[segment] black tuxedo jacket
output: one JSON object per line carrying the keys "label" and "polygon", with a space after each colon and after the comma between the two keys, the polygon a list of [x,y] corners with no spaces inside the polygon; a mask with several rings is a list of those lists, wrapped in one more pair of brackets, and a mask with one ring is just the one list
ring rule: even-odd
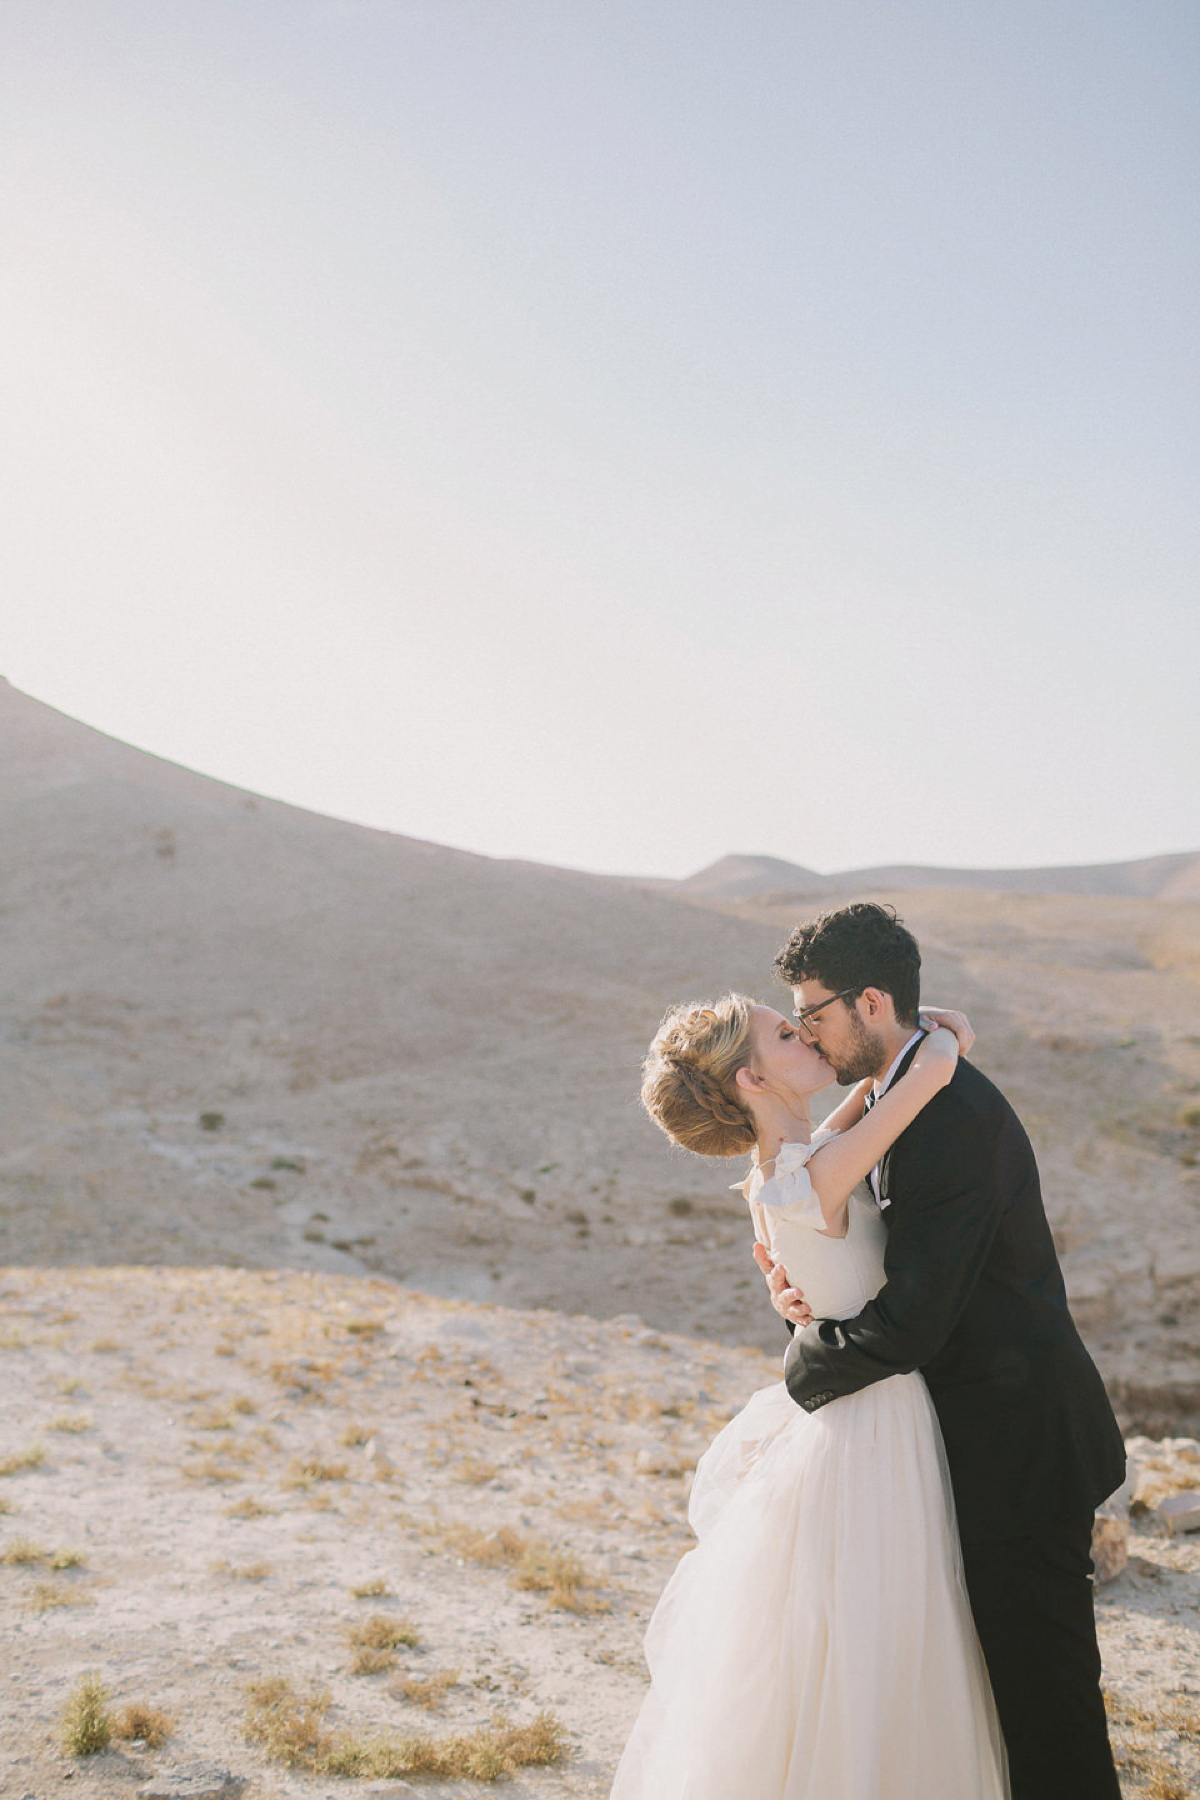
{"label": "black tuxedo jacket", "polygon": [[[893,1374],[920,1370],[927,1383],[943,1432],[962,1538],[966,1542],[1020,1537],[1094,1508],[1123,1481],[1126,1453],[1103,1383],[1074,1326],[1043,1203],[1033,1149],[1014,1111],[996,1087],[970,1063],[960,1060],[953,1078],[894,1143],[880,1171],[888,1231],[885,1286],[856,1318],[815,1322],[795,1335],[785,1358],[785,1378],[792,1398],[809,1412]],[[915,1046],[896,1077],[906,1073]]]}

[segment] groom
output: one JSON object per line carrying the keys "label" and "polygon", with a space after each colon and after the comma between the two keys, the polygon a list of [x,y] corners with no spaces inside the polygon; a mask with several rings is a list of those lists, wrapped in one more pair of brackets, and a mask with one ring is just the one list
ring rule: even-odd
{"label": "groom", "polygon": [[[1013,1800],[1119,1800],[1099,1680],[1090,1552],[1094,1508],[1124,1479],[1124,1446],[1101,1380],[1074,1327],[1043,1204],[1032,1147],[1010,1104],[973,1065],[961,1060],[950,1084],[919,1114],[872,1173],[871,1187],[888,1227],[885,1285],[856,1318],[813,1321],[801,1295],[759,1247],[776,1309],[796,1331],[784,1362],[789,1394],[809,1413],[893,1374],[921,1370],[939,1416],[954,1492],[969,1595],[1008,1749]],[[794,992],[795,1018],[844,1084],[872,1077],[868,1105],[909,1067],[922,1034],[917,1023],[920,957],[916,941],[888,907],[857,902],[795,929],[775,965]]]}

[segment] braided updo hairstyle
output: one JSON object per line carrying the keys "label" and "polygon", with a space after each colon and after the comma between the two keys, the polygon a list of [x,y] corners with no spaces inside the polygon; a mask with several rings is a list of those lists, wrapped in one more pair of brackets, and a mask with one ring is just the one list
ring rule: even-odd
{"label": "braided updo hairstyle", "polygon": [[750,1061],[750,1022],[754,1001],[732,992],[714,1003],[682,1005],[669,1010],[652,1041],[644,1064],[641,1099],[649,1115],[674,1143],[703,1156],[728,1157],[747,1152],[755,1143],[756,1129],[750,1111],[741,1103],[735,1083],[736,1072]]}

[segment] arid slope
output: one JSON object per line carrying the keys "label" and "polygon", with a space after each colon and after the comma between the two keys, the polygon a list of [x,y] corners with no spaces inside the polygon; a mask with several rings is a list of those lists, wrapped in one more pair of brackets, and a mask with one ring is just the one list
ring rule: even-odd
{"label": "arid slope", "polygon": [[[635,884],[475,856],[334,821],[257,798],[116,743],[0,685],[0,1108],[0,1260],[13,1264],[216,1263],[387,1276],[436,1294],[606,1316],[634,1311],[658,1328],[773,1348],[779,1327],[765,1308],[727,1168],[671,1154],[636,1106],[638,1062],[666,1004],[734,985],[772,998],[771,954],[798,910],[796,900],[705,904]],[[1200,906],[1189,900],[930,892],[894,896],[926,948],[927,994],[969,1006],[980,1030],[976,1058],[1011,1094],[1033,1132],[1078,1313],[1131,1426],[1194,1429],[1200,1418],[1200,1261],[1195,1111],[1200,1095]]]}

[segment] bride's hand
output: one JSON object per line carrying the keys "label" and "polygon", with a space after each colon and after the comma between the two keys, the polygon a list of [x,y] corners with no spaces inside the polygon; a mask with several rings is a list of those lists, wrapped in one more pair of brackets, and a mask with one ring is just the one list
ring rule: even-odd
{"label": "bride's hand", "polygon": [[951,1032],[956,1040],[958,1056],[967,1056],[975,1040],[975,1033],[966,1015],[960,1011],[924,1006],[920,1009],[919,1022],[929,1032],[941,1029]]}
{"label": "bride's hand", "polygon": [[764,1244],[755,1243],[752,1253],[757,1264],[766,1278],[772,1305],[781,1318],[799,1328],[812,1322],[812,1312],[801,1291],[791,1286],[785,1268],[774,1262]]}

